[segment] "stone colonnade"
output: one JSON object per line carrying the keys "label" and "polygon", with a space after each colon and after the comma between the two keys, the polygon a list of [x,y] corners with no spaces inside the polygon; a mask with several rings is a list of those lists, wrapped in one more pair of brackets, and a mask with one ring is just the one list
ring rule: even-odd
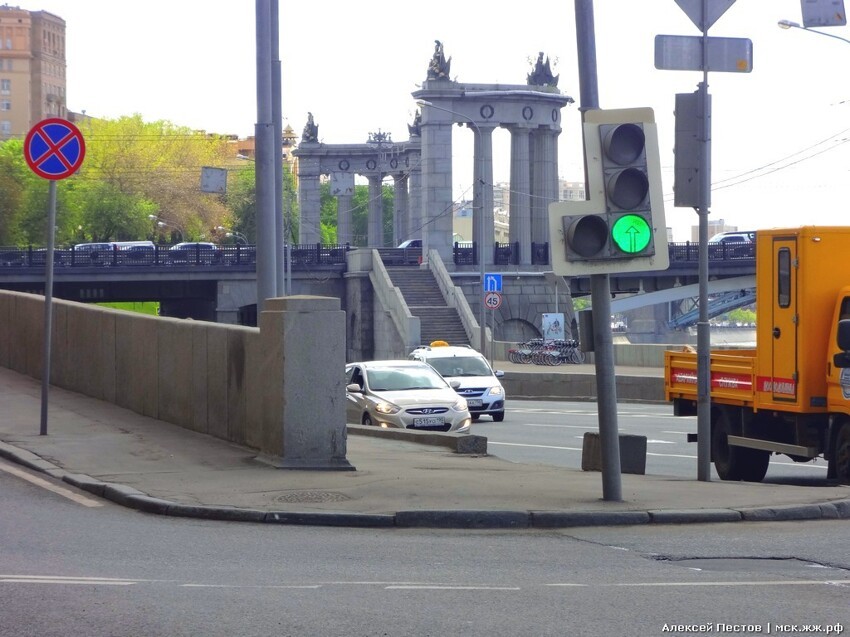
{"label": "stone colonnade", "polygon": [[[408,142],[373,141],[363,144],[326,144],[313,141],[302,142],[295,152],[299,159],[300,243],[320,242],[320,176],[330,175],[332,192],[338,199],[338,242],[382,248],[387,244],[383,229],[381,185],[385,176],[393,176],[395,188],[392,246],[406,239],[422,239],[423,253],[436,248],[445,264],[452,264],[454,206],[452,164],[452,124],[465,124],[474,134],[473,238],[482,253],[486,265],[494,262],[493,130],[499,126],[509,130],[511,137],[510,176],[510,242],[519,244],[519,264],[532,264],[532,245],[549,243],[548,204],[558,200],[557,139],[561,131],[561,109],[574,100],[549,86],[462,84],[447,79],[428,80],[412,96],[428,103],[422,106],[421,125],[412,128]],[[352,236],[352,200],[355,174],[367,177],[369,186],[367,237]]]}

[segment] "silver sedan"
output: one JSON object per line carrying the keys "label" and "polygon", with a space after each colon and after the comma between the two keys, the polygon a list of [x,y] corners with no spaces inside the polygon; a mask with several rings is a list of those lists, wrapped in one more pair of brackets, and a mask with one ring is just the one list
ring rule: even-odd
{"label": "silver sedan", "polygon": [[347,422],[391,428],[406,428],[424,430],[469,433],[471,420],[466,400],[458,396],[454,387],[439,375],[430,365],[418,361],[391,360],[353,363],[346,366],[346,392]]}

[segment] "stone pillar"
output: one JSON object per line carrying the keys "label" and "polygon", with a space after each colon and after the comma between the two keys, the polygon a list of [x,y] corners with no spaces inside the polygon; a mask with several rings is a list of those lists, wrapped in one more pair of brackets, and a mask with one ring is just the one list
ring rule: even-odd
{"label": "stone pillar", "polygon": [[495,126],[483,125],[478,124],[477,128],[470,127],[475,131],[474,160],[474,167],[473,232],[472,240],[478,245],[481,237],[481,228],[480,224],[484,223],[484,231],[483,244],[479,246],[485,264],[494,264],[494,241],[495,235],[493,205],[493,168],[492,145],[492,133]]}
{"label": "stone pillar", "polygon": [[535,243],[547,243],[549,239],[549,227],[548,208],[550,203],[558,200],[557,130],[542,128],[532,132],[532,159],[531,241]]}
{"label": "stone pillar", "polygon": [[[259,319],[263,373],[263,424],[259,459],[280,468],[304,470],[354,470],[346,458],[347,441],[344,375],[346,319],[338,298],[310,296],[291,296],[268,299]],[[318,373],[305,373],[304,360],[311,360],[311,369],[322,370]],[[327,373],[338,369],[340,373]]]}
{"label": "stone pillar", "polygon": [[397,173],[393,175],[394,183],[394,199],[393,236],[393,246],[397,246],[402,241],[410,238],[410,216],[408,196],[408,176],[404,173]]}
{"label": "stone pillar", "polygon": [[353,242],[352,231],[352,206],[353,196],[350,194],[341,194],[337,196],[337,243],[342,245]]}
{"label": "stone pillar", "polygon": [[408,155],[406,162],[409,167],[408,188],[409,226],[408,232],[411,239],[422,239],[422,189],[421,154],[417,148],[417,153]]}
{"label": "stone pillar", "polygon": [[422,112],[423,121],[421,126],[422,152],[422,223],[423,255],[431,249],[437,249],[443,262],[447,264],[453,263],[453,249],[452,242],[453,232],[452,153],[452,114],[441,110],[425,107]]}
{"label": "stone pillar", "polygon": [[368,230],[367,245],[370,247],[384,247],[383,216],[382,183],[382,174],[368,175],[369,200],[368,209],[368,221],[367,226]]}
{"label": "stone pillar", "polygon": [[317,243],[321,241],[320,222],[320,214],[321,208],[319,175],[320,177],[320,161],[318,157],[301,157],[299,161],[298,178],[298,188],[300,215],[299,232],[299,243]]}
{"label": "stone pillar", "polygon": [[519,242],[520,259],[519,263],[524,266],[531,263],[530,255],[531,231],[530,184],[529,129],[517,126],[510,128],[511,135],[510,206],[510,242]]}

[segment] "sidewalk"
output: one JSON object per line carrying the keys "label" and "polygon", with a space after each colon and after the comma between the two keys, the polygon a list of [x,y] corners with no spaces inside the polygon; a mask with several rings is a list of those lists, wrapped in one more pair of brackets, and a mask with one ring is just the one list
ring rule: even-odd
{"label": "sidewalk", "polygon": [[622,474],[622,502],[603,501],[601,474],[541,465],[515,464],[493,456],[477,457],[453,454],[442,448],[349,434],[347,458],[356,471],[282,471],[257,461],[253,450],[161,422],[94,399],[51,387],[47,436],[39,436],[41,382],[0,367],[0,456],[53,475],[72,485],[130,507],[153,513],[227,520],[346,526],[472,528],[551,528],[587,525],[835,518],[850,518],[850,486],[808,487],[785,485],[740,483]]}

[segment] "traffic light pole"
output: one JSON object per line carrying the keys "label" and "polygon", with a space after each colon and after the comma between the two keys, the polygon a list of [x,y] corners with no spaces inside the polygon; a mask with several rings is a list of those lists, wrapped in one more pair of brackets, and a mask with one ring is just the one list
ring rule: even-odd
{"label": "traffic light pole", "polygon": [[699,315],[697,326],[697,476],[699,481],[711,481],[710,458],[711,454],[710,395],[710,326],[708,320],[708,218],[710,203],[711,171],[710,145],[711,131],[710,113],[711,105],[708,92],[707,70],[703,70],[703,80],[699,85],[699,92],[702,128],[701,134],[699,207],[698,208],[699,230],[699,258],[698,269]]}
{"label": "traffic light pole", "polygon": [[[594,339],[594,347],[597,395],[598,422],[600,438],[603,488],[603,499],[607,501],[622,501],[622,496],[619,439],[616,407],[617,403],[613,347],[610,321],[611,309],[610,280],[608,274],[592,274],[590,278]],[[595,44],[595,32],[592,0],[575,0],[575,13],[580,89],[581,111],[599,108]],[[588,184],[587,169],[585,165],[585,183]]]}

